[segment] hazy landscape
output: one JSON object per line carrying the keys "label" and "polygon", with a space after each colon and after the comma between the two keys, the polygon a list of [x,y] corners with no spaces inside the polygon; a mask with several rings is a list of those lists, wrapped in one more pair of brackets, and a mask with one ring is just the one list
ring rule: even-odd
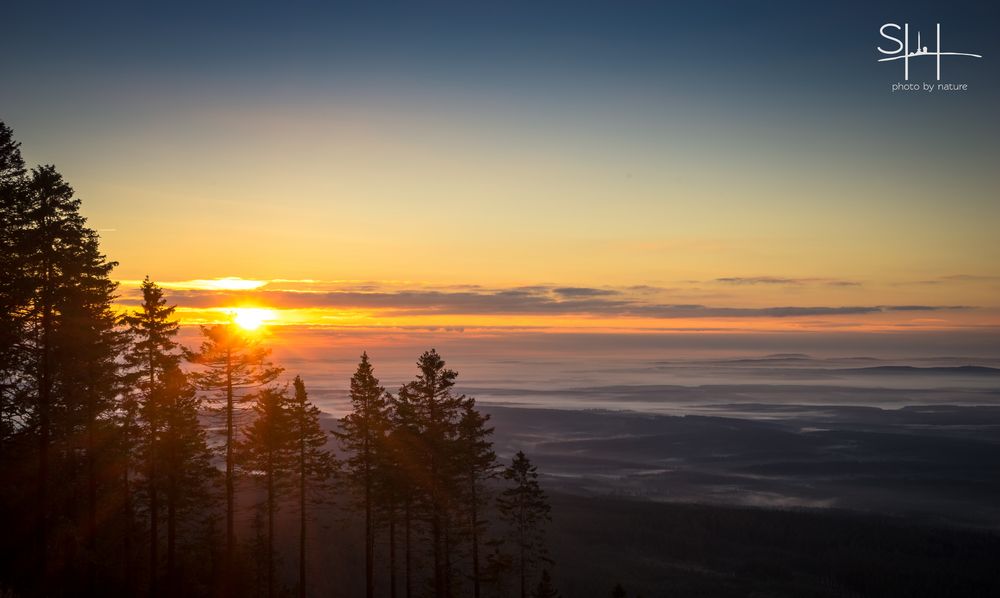
{"label": "hazy landscape", "polygon": [[[904,362],[863,357],[820,359],[788,354],[747,358],[610,364],[605,360],[588,369],[587,359],[550,363],[478,364],[517,374],[518,386],[500,386],[500,379],[460,380],[459,389],[475,397],[495,422],[497,450],[505,455],[529,446],[550,488],[587,496],[622,496],[665,501],[690,501],[753,506],[850,509],[874,513],[917,516],[935,522],[996,528],[1000,525],[1000,481],[995,474],[1000,466],[1000,371],[995,360],[984,358],[928,358]],[[345,390],[319,386],[313,391],[323,409],[333,414],[344,411]]]}
{"label": "hazy landscape", "polygon": [[0,598],[132,597],[155,598],[920,598],[1000,596],[1000,118],[1000,3],[730,1],[352,2],[45,0],[4,5],[0,28]]}
{"label": "hazy landscape", "polygon": [[[541,364],[486,361],[468,366],[495,375],[486,381],[464,380],[461,390],[476,396],[496,427],[496,450],[503,456],[522,449],[533,454],[555,507],[551,544],[557,563],[588,563],[588,567],[557,567],[565,596],[604,596],[619,582],[636,595],[691,596],[927,596],[981,594],[1000,588],[1000,579],[992,564],[1000,547],[1000,478],[1000,371],[990,358],[813,358],[801,353],[724,359],[588,362],[587,357]],[[317,400],[329,413],[341,413],[346,403],[343,389],[316,388]],[[517,370],[519,385],[500,386]],[[606,380],[615,384],[584,386],[582,382]]]}

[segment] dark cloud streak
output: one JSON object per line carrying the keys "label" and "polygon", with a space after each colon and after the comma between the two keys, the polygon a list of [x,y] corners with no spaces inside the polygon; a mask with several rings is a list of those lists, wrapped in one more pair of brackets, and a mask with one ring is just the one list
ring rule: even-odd
{"label": "dark cloud streak", "polygon": [[820,278],[797,278],[766,276],[758,276],[756,277],[724,277],[714,279],[714,282],[725,284],[738,285],[789,285],[794,286],[812,284],[841,287],[857,287],[862,285],[857,281]]}
{"label": "dark cloud streak", "polygon": [[[276,290],[229,291],[177,290],[169,292],[169,301],[183,307],[208,308],[253,304],[286,309],[359,309],[383,311],[389,315],[573,315],[587,317],[621,317],[666,319],[683,318],[779,318],[875,314],[887,312],[925,312],[970,309],[966,306],[901,305],[797,306],[753,307],[712,306],[695,303],[675,303],[646,301],[615,290],[578,287],[528,286],[481,291],[407,290],[366,292],[352,291],[298,291]],[[125,298],[122,303],[135,304],[136,298]]]}

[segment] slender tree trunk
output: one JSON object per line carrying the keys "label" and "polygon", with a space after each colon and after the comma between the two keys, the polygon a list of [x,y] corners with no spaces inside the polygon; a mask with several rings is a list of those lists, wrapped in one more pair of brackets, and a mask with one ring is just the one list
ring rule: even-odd
{"label": "slender tree trunk", "polygon": [[444,561],[443,565],[444,577],[444,593],[447,598],[451,598],[453,594],[452,582],[451,557],[451,533],[450,526],[446,520],[443,524],[443,541]]}
{"label": "slender tree trunk", "polygon": [[90,389],[88,403],[87,442],[87,455],[88,503],[86,539],[88,549],[87,572],[87,583],[89,596],[96,596],[97,543],[96,539],[97,533],[97,484],[96,461],[96,408],[92,390]]}
{"label": "slender tree trunk", "polygon": [[166,567],[167,583],[171,597],[176,596],[177,581],[176,558],[176,535],[177,519],[176,515],[178,498],[177,494],[178,490],[177,485],[176,474],[171,474],[168,480],[167,511],[167,560]]}
{"label": "slender tree trunk", "polygon": [[225,482],[226,490],[226,548],[224,564],[224,575],[225,595],[230,597],[233,593],[235,542],[234,517],[234,399],[232,361],[231,351],[227,350],[226,357],[226,478]]}
{"label": "slender tree trunk", "polygon": [[[300,513],[299,556],[299,598],[305,598],[306,594],[306,531],[307,527],[306,498],[306,461],[305,438],[304,434],[300,433],[299,473],[300,477],[299,483]],[[300,432],[304,427],[304,422],[300,422]]]}
{"label": "slender tree trunk", "polygon": [[[0,465],[4,462],[6,442],[6,431],[8,428],[6,400],[6,390],[0,387]],[[12,432],[13,430],[13,422],[11,421],[9,426]]]}
{"label": "slender tree trunk", "polygon": [[396,521],[396,510],[394,502],[389,505],[389,570],[390,592],[390,598],[397,598],[397,574],[396,551],[396,533],[395,529]]}
{"label": "slender tree trunk", "polygon": [[[444,598],[445,594],[444,587],[443,557],[442,544],[442,527],[441,516],[436,502],[436,498],[432,497],[432,516],[431,520],[432,530],[434,585],[434,594],[436,598]],[[432,476],[432,480],[437,479]]]}
{"label": "slender tree trunk", "polygon": [[478,517],[478,500],[475,479],[473,476],[470,488],[471,506],[471,545],[472,567],[473,593],[473,598],[480,598],[481,594],[480,575],[478,529],[479,524]]}
{"label": "slender tree trunk", "polygon": [[364,451],[366,452],[364,469],[365,483],[365,547],[366,569],[366,598],[374,598],[374,534],[372,518],[372,495],[371,488],[372,484],[369,461],[370,457],[367,445]]}
{"label": "slender tree trunk", "polygon": [[267,524],[268,528],[267,533],[267,594],[268,598],[274,598],[274,528],[275,502],[273,473],[274,465],[269,463],[267,478]]}
{"label": "slender tree trunk", "polygon": [[405,500],[404,512],[405,538],[405,588],[406,598],[413,598],[412,571],[412,558],[411,535],[412,520],[411,505],[411,497],[407,496]]}
{"label": "slender tree trunk", "polygon": [[524,516],[524,507],[522,503],[519,508],[517,536],[519,552],[519,566],[520,588],[520,598],[526,598],[527,594],[526,573],[525,529]]}
{"label": "slender tree trunk", "polygon": [[[430,456],[429,471],[431,515],[432,548],[433,560],[434,594],[436,598],[445,598],[445,583],[443,567],[441,498],[438,491],[439,487],[436,435],[430,434]],[[429,399],[429,421],[434,422],[438,420],[436,412],[436,402],[432,393]]]}
{"label": "slender tree trunk", "polygon": [[48,296],[48,280],[51,275],[50,267],[46,264],[46,286],[43,292],[42,323],[42,336],[39,343],[38,403],[39,417],[39,466],[37,484],[36,525],[37,561],[39,586],[44,594],[47,587],[48,547],[49,532],[48,527],[48,484],[50,473],[51,397],[50,347],[52,328],[52,308]]}
{"label": "slender tree trunk", "polygon": [[520,598],[526,598],[527,594],[525,552],[523,542],[519,549],[519,563],[520,585]]}
{"label": "slender tree trunk", "polygon": [[149,414],[149,482],[150,518],[150,584],[149,593],[150,597],[155,598],[158,593],[158,572],[159,558],[158,554],[159,542],[159,507],[157,462],[158,458],[157,451],[158,422],[155,386],[155,369],[153,352],[151,348],[148,354],[148,383],[147,410]]}
{"label": "slender tree trunk", "polygon": [[149,491],[150,509],[150,551],[149,555],[150,561],[149,595],[155,598],[158,592],[158,570],[159,558],[158,554],[159,542],[159,498],[156,479],[156,466],[151,464],[150,469]]}
{"label": "slender tree trunk", "polygon": [[129,470],[131,457],[126,455],[123,478],[123,509],[125,518],[122,548],[123,552],[122,559],[125,592],[130,594],[134,591],[133,552],[132,542],[134,533],[133,526],[134,510],[131,491]]}

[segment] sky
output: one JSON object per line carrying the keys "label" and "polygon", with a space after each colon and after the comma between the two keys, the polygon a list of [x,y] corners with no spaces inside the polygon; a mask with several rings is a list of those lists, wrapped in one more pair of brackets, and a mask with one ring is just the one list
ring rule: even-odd
{"label": "sky", "polygon": [[[880,335],[880,351],[909,351],[915,339],[946,338],[948,351],[988,352],[1000,346],[1000,182],[996,168],[1000,154],[1000,34],[1000,7],[980,2],[803,3],[799,2],[265,3],[62,3],[42,1],[5,6],[0,45],[0,118],[14,129],[29,163],[53,163],[73,185],[121,280],[123,306],[134,304],[137,282],[147,275],[164,284],[186,323],[215,322],[237,307],[268,323],[342,331],[393,331],[383,343],[414,331],[523,341],[525,333],[582,339],[584,343],[640,346],[675,335],[793,335],[789,347],[844,335]],[[900,62],[879,63],[880,26],[905,22],[928,37],[941,22],[943,50],[980,53],[983,59],[944,58],[942,82],[968,83],[967,92],[891,92],[903,78]],[[931,60],[912,65],[911,81],[933,82]]]}

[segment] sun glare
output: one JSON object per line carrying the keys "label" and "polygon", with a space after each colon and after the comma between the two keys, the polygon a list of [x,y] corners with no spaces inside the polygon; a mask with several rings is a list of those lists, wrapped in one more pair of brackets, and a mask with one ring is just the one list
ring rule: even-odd
{"label": "sun glare", "polygon": [[241,328],[248,331],[253,331],[258,329],[267,322],[276,319],[273,310],[261,308],[234,308],[231,310],[233,322]]}

